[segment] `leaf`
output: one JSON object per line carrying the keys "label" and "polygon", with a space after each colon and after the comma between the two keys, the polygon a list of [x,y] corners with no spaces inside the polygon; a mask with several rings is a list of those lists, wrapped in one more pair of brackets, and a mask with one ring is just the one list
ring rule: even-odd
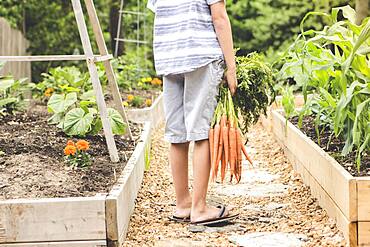
{"label": "leaf", "polygon": [[117,135],[121,135],[125,134],[126,130],[126,125],[122,117],[118,111],[114,109],[110,108],[108,108],[108,118],[110,122],[113,134]]}
{"label": "leaf", "polygon": [[8,76],[4,77],[0,77],[0,91],[4,91],[13,86],[15,82],[15,81],[12,76]]}
{"label": "leaf", "polygon": [[77,95],[75,92],[64,95],[54,93],[50,98],[47,104],[48,108],[49,109],[54,113],[60,113],[64,112],[71,106],[77,102]]}
{"label": "leaf", "polygon": [[16,98],[7,98],[3,99],[0,99],[0,107],[3,107],[9,104],[17,102],[19,100]]}
{"label": "leaf", "polygon": [[63,122],[64,114],[62,113],[56,113],[52,115],[48,120],[48,124],[54,125]]}
{"label": "leaf", "polygon": [[94,120],[94,114],[90,112],[86,113],[82,108],[74,108],[67,113],[65,117],[63,129],[66,134],[72,136],[85,136],[91,129],[92,124]]}

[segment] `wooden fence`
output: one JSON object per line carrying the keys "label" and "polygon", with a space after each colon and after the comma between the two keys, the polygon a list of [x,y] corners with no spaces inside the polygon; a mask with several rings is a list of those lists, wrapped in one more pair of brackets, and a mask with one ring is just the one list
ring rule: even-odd
{"label": "wooden fence", "polygon": [[[18,30],[11,28],[8,22],[4,18],[0,18],[0,55],[7,56],[14,55],[12,56],[19,55],[26,55],[28,46],[29,46],[29,42],[25,38],[22,33]],[[1,75],[12,74],[16,78],[25,78],[23,77],[31,78],[31,62],[8,62],[0,72]]]}

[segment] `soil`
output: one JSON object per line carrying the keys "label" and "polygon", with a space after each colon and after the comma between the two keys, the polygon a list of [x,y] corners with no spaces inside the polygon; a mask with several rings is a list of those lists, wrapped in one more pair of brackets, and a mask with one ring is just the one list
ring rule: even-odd
{"label": "soil", "polygon": [[[134,141],[125,140],[123,137],[116,136],[115,138],[121,161],[118,163],[111,163],[105,140],[104,135],[90,136],[83,138],[90,143],[90,148],[88,152],[92,158],[92,163],[89,168],[81,169],[73,169],[65,164],[63,150],[69,138],[77,142],[78,138],[70,138],[57,128],[47,124],[48,113],[35,109],[30,112],[22,114],[12,115],[8,115],[0,119],[0,200],[8,199],[29,198],[40,198],[93,196],[99,193],[108,193],[125,166],[127,160],[131,155],[135,147]],[[140,137],[141,125],[131,124],[135,141]]]}
{"label": "soil", "polygon": [[[308,116],[303,119],[301,130],[304,133],[334,158],[353,176],[370,176],[370,152],[364,152],[362,156],[361,163],[361,169],[362,170],[358,171],[356,163],[356,152],[353,151],[346,156],[345,157],[341,155],[341,152],[346,143],[338,138],[332,137],[331,143],[329,143],[332,132],[330,129],[324,129],[320,135],[320,140],[318,140],[316,133],[313,116]],[[298,123],[298,117],[293,117],[290,121],[299,128]]]}

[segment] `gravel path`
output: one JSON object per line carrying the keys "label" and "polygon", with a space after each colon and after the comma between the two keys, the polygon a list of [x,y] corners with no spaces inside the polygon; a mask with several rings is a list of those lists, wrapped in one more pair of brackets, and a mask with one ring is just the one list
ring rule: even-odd
{"label": "gravel path", "polygon": [[228,226],[216,228],[206,227],[189,228],[189,225],[172,223],[166,218],[173,212],[175,199],[167,156],[168,150],[168,144],[163,141],[163,127],[154,133],[153,142],[151,169],[145,175],[143,185],[139,193],[135,210],[131,220],[128,236],[124,246],[277,246],[345,246],[345,241],[340,231],[336,228],[335,224],[319,206],[299,177],[292,169],[291,165],[284,155],[282,150],[271,134],[267,131],[258,123],[248,134],[250,141],[247,147],[255,163],[255,168],[249,168],[247,164],[243,164],[244,171],[242,182],[238,185],[211,183],[208,201],[212,203],[223,203],[235,206],[235,210],[240,213],[240,217]]}

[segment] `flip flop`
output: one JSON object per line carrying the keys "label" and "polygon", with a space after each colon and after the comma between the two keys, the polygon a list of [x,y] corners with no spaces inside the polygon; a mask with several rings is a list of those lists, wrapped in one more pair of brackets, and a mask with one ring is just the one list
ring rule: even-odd
{"label": "flip flop", "polygon": [[169,220],[179,223],[189,223],[190,221],[190,216],[184,217],[180,217],[173,215],[168,217],[169,219]]}
{"label": "flip flop", "polygon": [[226,207],[224,206],[218,206],[219,209],[220,207],[220,212],[218,217],[216,218],[199,221],[195,222],[191,222],[192,225],[198,225],[209,226],[213,226],[224,225],[224,223],[226,223],[230,220],[235,218],[240,215],[238,214],[237,214],[225,216],[224,215],[226,211]]}

